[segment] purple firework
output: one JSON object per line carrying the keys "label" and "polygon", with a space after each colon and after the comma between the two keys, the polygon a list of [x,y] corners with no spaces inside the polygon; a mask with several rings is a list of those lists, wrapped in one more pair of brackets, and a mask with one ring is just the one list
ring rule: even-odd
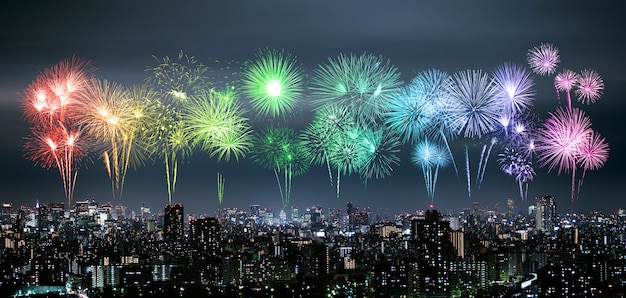
{"label": "purple firework", "polygon": [[578,99],[581,103],[586,104],[595,103],[599,99],[603,92],[604,84],[602,79],[597,72],[593,71],[594,70],[585,69],[580,74],[578,82],[575,87],[576,87],[575,92],[578,97]]}
{"label": "purple firework", "polygon": [[573,71],[565,69],[561,72],[555,76],[554,83],[557,91],[562,91],[566,92],[567,98],[568,108],[571,108],[571,97],[570,92],[574,86],[578,83],[579,76]]}
{"label": "purple firework", "polygon": [[527,58],[530,68],[536,73],[540,75],[549,75],[554,73],[560,61],[559,52],[555,46],[551,44],[544,44],[542,43],[539,47],[535,47],[529,50],[527,54]]}
{"label": "purple firework", "polygon": [[505,63],[500,66],[494,71],[493,76],[494,82],[496,86],[496,92],[495,97],[501,102],[503,110],[505,116],[511,117],[524,111],[531,106],[534,99],[534,92],[532,88],[534,84],[530,73],[524,67],[509,63]]}

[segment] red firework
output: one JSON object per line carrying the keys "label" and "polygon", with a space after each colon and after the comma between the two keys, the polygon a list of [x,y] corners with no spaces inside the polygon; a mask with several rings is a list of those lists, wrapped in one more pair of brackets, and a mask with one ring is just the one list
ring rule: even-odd
{"label": "red firework", "polygon": [[88,62],[74,57],[62,61],[39,74],[33,82],[25,89],[22,101],[24,115],[31,127],[32,136],[26,138],[25,149],[27,158],[46,169],[53,167],[57,168],[62,179],[65,193],[68,202],[67,209],[71,208],[71,202],[79,166],[83,158],[87,156],[87,142],[83,141],[82,128],[75,117],[82,97],[82,93],[87,84],[93,70]]}

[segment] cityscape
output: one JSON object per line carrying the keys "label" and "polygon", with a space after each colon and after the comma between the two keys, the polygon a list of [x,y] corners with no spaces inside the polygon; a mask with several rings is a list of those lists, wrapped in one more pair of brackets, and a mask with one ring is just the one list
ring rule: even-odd
{"label": "cityscape", "polygon": [[564,4],[534,0],[519,2],[447,1],[232,1],[184,3],[156,0],[121,2],[38,2],[13,1],[0,7],[0,56],[4,57],[0,77],[0,297],[624,297],[626,292],[626,212],[622,190],[626,175],[624,102],[620,86],[626,86],[626,42],[620,29],[626,25],[619,2],[590,3],[576,0]]}
{"label": "cityscape", "polygon": [[143,207],[139,210],[84,200],[67,209],[63,202],[53,203],[38,202],[35,206],[13,206],[11,202],[2,204],[0,239],[0,294],[6,297],[381,297],[622,297],[626,291],[626,210],[620,209],[612,213],[591,212],[587,214],[561,213],[552,195],[543,195],[531,203],[519,204],[511,197],[492,207],[485,207],[478,202],[460,211],[444,213],[435,209],[420,210],[392,215],[381,215],[348,201],[343,209],[315,206],[276,211],[258,204],[243,208],[223,208],[210,215],[190,213],[182,204],[166,205],[162,208]]}

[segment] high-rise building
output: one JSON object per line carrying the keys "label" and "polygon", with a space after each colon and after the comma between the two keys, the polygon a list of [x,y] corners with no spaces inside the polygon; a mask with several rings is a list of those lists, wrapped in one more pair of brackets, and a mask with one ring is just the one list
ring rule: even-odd
{"label": "high-rise building", "polygon": [[163,225],[164,239],[169,242],[182,244],[184,237],[184,219],[183,204],[177,204],[175,205],[165,205],[165,211]]}
{"label": "high-rise building", "polygon": [[219,242],[221,241],[221,226],[217,218],[210,218],[191,219],[189,229],[189,239],[192,248],[197,251],[198,255],[203,258],[211,256],[218,256],[220,248]]}
{"label": "high-rise building", "polygon": [[557,216],[555,200],[551,195],[545,195],[539,198],[536,198],[535,216],[536,224],[536,229],[542,231],[547,234],[550,234],[554,232],[554,229],[557,223]]}
{"label": "high-rise building", "polygon": [[423,297],[444,295],[449,296],[450,292],[449,265],[452,255],[452,245],[450,241],[450,229],[449,222],[441,220],[441,214],[436,210],[427,210],[422,218],[413,219],[411,222],[411,229],[413,244],[415,247],[415,258],[417,259],[418,267],[416,279],[416,287],[417,295]]}

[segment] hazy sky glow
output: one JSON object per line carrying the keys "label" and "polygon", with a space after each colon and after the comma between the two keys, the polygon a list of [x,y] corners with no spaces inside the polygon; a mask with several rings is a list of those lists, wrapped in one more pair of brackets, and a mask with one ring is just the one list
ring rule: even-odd
{"label": "hazy sky glow", "polygon": [[[297,105],[269,111],[252,98],[259,92],[251,87],[237,91],[255,134],[271,123],[301,130],[314,120],[312,110],[320,105],[315,96],[321,92],[318,68],[337,60],[340,55],[380,55],[396,69],[403,87],[409,85],[417,75],[431,69],[438,69],[454,77],[472,76],[474,70],[489,74],[497,72],[505,92],[496,96],[511,96],[516,94],[504,80],[521,74],[518,90],[528,87],[527,75],[532,81],[531,92],[517,93],[508,111],[513,113],[528,107],[537,126],[567,103],[566,82],[561,82],[559,96],[553,84],[555,76],[565,69],[584,74],[584,82],[592,87],[595,73],[601,77],[604,84],[603,94],[598,98],[583,94],[583,104],[577,100],[578,94],[571,90],[572,107],[581,109],[590,120],[593,131],[604,138],[611,149],[604,167],[593,171],[592,159],[587,160],[584,183],[575,202],[571,204],[571,172],[534,165],[534,180],[528,182],[528,198],[549,194],[555,196],[561,212],[597,209],[609,211],[624,207],[622,189],[626,169],[623,112],[625,107],[621,87],[626,85],[623,33],[619,29],[625,26],[619,4],[572,1],[562,4],[542,1],[504,2],[500,3],[473,1],[395,1],[391,3],[367,1],[230,1],[195,4],[170,1],[136,1],[120,3],[72,1],[63,5],[53,2],[4,1],[0,8],[0,17],[3,64],[0,68],[0,109],[1,158],[0,201],[30,204],[65,200],[63,184],[56,169],[45,170],[24,157],[24,138],[31,134],[21,106],[25,89],[42,71],[74,55],[90,61],[96,77],[127,86],[142,83],[150,74],[145,68],[159,65],[154,58],[175,57],[181,50],[211,68],[210,77],[218,87],[230,81],[233,67],[258,58],[263,49],[282,50],[286,61],[296,61],[303,75],[301,81],[291,80],[300,96]],[[520,205],[520,187],[514,176],[506,175],[498,159],[504,149],[501,144],[478,138],[485,130],[481,126],[462,126],[448,144],[455,163],[420,162],[413,154],[412,136],[399,138],[399,164],[383,179],[369,178],[366,185],[358,174],[341,175],[339,200],[337,195],[335,167],[331,184],[326,164],[312,165],[305,174],[292,176],[289,206],[308,207],[316,204],[326,208],[343,208],[348,200],[358,206],[391,213],[427,208],[432,199],[436,208],[460,210],[476,201],[491,207],[512,195]],[[251,157],[219,161],[196,146],[190,156],[179,162],[174,203],[184,203],[188,212],[212,214],[219,206],[244,208],[251,204],[281,208],[281,193],[273,169],[260,166]],[[143,203],[159,210],[168,202],[168,188],[162,159],[128,171],[121,200],[135,210]],[[74,200],[94,197],[100,203],[113,201],[111,183],[101,159],[93,154],[82,165],[77,177]],[[560,61],[554,74],[541,76],[531,71],[527,61],[528,50],[543,43],[553,44],[559,51]],[[469,199],[465,168],[465,156],[470,158],[471,194]],[[218,203],[218,171],[223,179],[223,203]],[[392,104],[401,108],[404,103],[389,99]],[[275,85],[269,97],[279,95]],[[495,118],[493,124],[497,125],[506,120]],[[225,71],[226,62],[232,63],[231,69]],[[579,178],[583,171],[580,167],[576,173]],[[353,110],[367,108],[359,104]],[[484,173],[476,173],[484,165]]]}

